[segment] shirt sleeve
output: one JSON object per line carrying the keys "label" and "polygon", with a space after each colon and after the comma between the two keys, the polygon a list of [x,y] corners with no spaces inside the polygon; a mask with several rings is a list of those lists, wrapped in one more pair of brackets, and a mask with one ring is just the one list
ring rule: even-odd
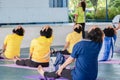
{"label": "shirt sleeve", "polygon": [[81,47],[79,43],[78,43],[74,45],[71,56],[73,58],[77,58],[78,56],[79,54],[80,56],[81,51]]}
{"label": "shirt sleeve", "polygon": [[53,34],[50,39],[51,44],[52,43],[54,39],[54,38]]}
{"label": "shirt sleeve", "polygon": [[4,45],[6,45],[9,37],[7,36],[6,36],[4,41]]}
{"label": "shirt sleeve", "polygon": [[70,34],[68,34],[66,38],[66,42],[70,42],[71,38],[70,40]]}
{"label": "shirt sleeve", "polygon": [[35,40],[32,40],[30,46],[30,53],[33,53],[34,49]]}

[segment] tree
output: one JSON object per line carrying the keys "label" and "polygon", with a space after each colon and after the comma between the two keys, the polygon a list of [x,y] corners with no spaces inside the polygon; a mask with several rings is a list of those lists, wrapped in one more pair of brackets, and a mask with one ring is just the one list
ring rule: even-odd
{"label": "tree", "polygon": [[120,3],[120,0],[110,0],[109,7],[119,7]]}
{"label": "tree", "polygon": [[90,0],[95,10],[96,13],[97,8],[97,4],[98,0]]}

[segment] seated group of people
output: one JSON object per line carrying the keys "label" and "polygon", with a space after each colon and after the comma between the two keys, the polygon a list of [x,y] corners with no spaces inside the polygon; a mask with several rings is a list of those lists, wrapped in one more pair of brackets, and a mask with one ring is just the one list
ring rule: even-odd
{"label": "seated group of people", "polygon": [[[42,27],[42,29],[40,31],[40,35],[39,37],[32,40],[30,46],[29,53],[30,51],[29,56],[29,58],[27,59],[22,59],[18,58],[20,57],[20,46],[22,42],[24,35],[25,31],[22,26],[19,26],[17,27],[12,30],[12,34],[7,35],[4,41],[3,47],[2,49],[2,53],[4,53],[0,55],[6,59],[10,59],[15,61],[17,63],[15,64],[26,66],[34,67],[38,67],[38,65],[42,65],[43,67],[47,67],[49,66],[50,54],[50,48],[53,41],[53,30],[50,26],[46,26]],[[62,52],[64,53],[62,54],[68,54],[69,56],[72,51],[72,49],[74,45],[75,44],[82,39],[81,26],[78,24],[73,27],[73,29],[74,31],[69,34],[68,35],[66,39],[66,43],[64,48]],[[67,51],[68,46],[69,48]]]}
{"label": "seated group of people", "polygon": [[[104,61],[109,59],[109,55],[111,55],[111,57],[113,56],[114,46],[116,39],[116,29],[117,31],[120,27],[120,23],[119,26],[118,28],[108,27],[103,30],[101,30],[98,26],[94,26],[90,28],[87,32],[86,38],[84,40],[82,37],[82,29],[80,24],[75,24],[73,28],[73,31],[67,35],[66,39],[66,43],[63,49],[62,53],[64,54],[68,54],[70,55],[67,59],[59,68],[56,72],[45,72],[42,67],[49,67],[50,55],[50,48],[53,41],[53,29],[49,26],[44,26],[40,31],[40,35],[39,37],[34,39],[31,41],[29,57],[28,59],[20,59],[20,46],[23,39],[24,34],[25,30],[20,26],[17,27],[12,30],[13,34],[7,35],[4,41],[3,50],[3,54],[0,55],[6,59],[10,59],[14,60],[17,65],[27,66],[34,67],[38,67],[38,72],[42,75],[46,77],[53,77],[57,78],[61,76],[62,76],[69,79],[70,80],[96,80],[98,71],[98,56],[100,52],[104,54],[103,58],[99,61]],[[75,68],[71,70],[65,69],[65,67],[75,61]],[[102,51],[104,47],[104,52],[102,52]],[[112,55],[111,54],[112,51]],[[66,74],[68,75],[65,75]]]}

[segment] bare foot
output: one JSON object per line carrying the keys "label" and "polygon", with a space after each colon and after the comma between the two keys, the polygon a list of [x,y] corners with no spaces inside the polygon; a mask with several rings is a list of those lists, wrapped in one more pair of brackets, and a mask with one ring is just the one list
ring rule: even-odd
{"label": "bare foot", "polygon": [[38,71],[43,77],[44,75],[44,71],[41,65],[39,65],[38,67]]}

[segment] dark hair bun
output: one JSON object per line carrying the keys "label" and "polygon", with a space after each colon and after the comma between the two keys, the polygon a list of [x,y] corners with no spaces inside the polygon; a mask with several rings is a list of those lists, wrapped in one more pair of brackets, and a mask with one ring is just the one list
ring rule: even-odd
{"label": "dark hair bun", "polygon": [[105,28],[103,31],[105,35],[105,36],[109,37],[113,37],[114,35],[114,29],[112,28]]}

